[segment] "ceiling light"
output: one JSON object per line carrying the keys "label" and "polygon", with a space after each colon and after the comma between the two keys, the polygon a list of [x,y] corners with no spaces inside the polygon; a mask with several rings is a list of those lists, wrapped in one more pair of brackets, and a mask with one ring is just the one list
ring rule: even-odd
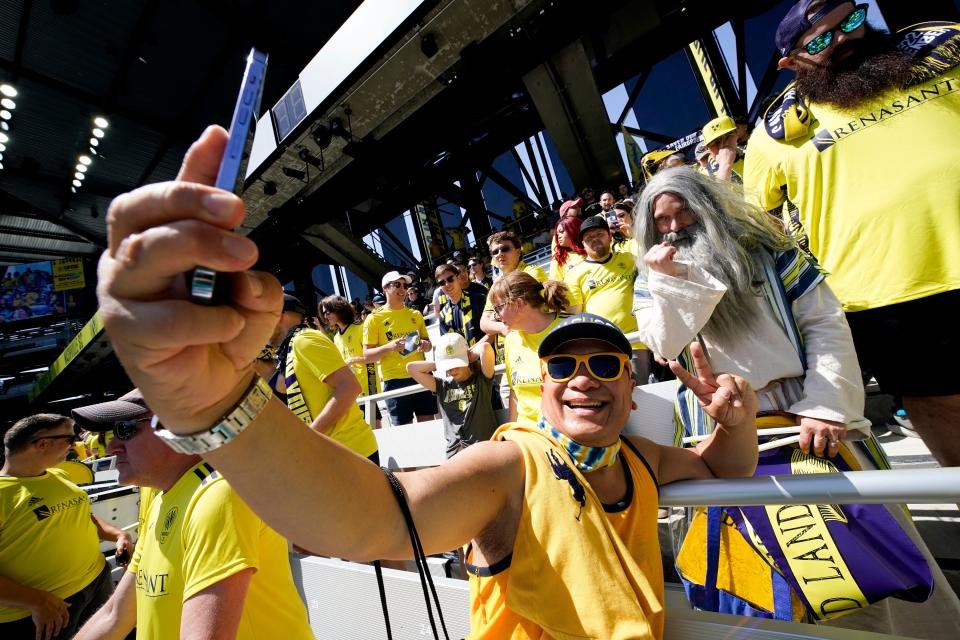
{"label": "ceiling light", "polygon": [[3,133],[0,133],[0,143],[5,143],[9,141],[9,139],[7,135]]}
{"label": "ceiling light", "polygon": [[4,144],[0,143],[0,152],[4,151],[6,150],[6,146]]}
{"label": "ceiling light", "polygon": [[319,168],[323,169],[323,163],[322,159],[316,157],[311,154],[308,149],[304,148],[298,152],[299,158],[304,161],[313,166]]}
{"label": "ceiling light", "polygon": [[96,137],[92,137],[89,142],[91,146],[98,146],[100,142]]}
{"label": "ceiling light", "polygon": [[12,110],[16,108],[16,103],[12,99],[8,98],[0,99],[0,104],[3,108]]}
{"label": "ceiling light", "polygon": [[74,179],[72,182],[73,186],[79,188],[82,184],[80,180]]}
{"label": "ceiling light", "polygon": [[87,150],[90,154],[95,156],[98,153],[95,147],[91,147]]}
{"label": "ceiling light", "polygon": [[284,175],[291,178],[302,181],[306,182],[306,172],[290,167],[283,166],[281,170]]}
{"label": "ceiling light", "polygon": [[312,135],[316,143],[321,150],[326,149],[330,145],[332,138],[329,128],[322,123],[320,123],[313,129]]}
{"label": "ceiling light", "polygon": [[36,368],[25,370],[20,372],[20,374],[25,374],[34,373],[45,372],[49,370],[49,366],[42,366]]}
{"label": "ceiling light", "polygon": [[0,85],[0,94],[4,95],[4,96],[12,98],[17,96],[17,90],[12,86],[8,84]]}
{"label": "ceiling light", "polygon": [[10,130],[10,126],[8,121],[0,121],[0,128],[4,131],[8,131]]}
{"label": "ceiling light", "polygon": [[85,174],[79,173],[80,172],[76,173],[75,174],[75,179],[80,181],[81,183],[85,177]]}
{"label": "ceiling light", "polygon": [[79,159],[79,163],[83,165],[90,165],[92,161],[90,157],[85,155],[80,155],[78,159]]}
{"label": "ceiling light", "polygon": [[77,163],[76,168],[77,172],[82,173],[86,172],[89,168],[87,166],[81,163]]}
{"label": "ceiling light", "polygon": [[102,116],[97,116],[99,117],[94,118],[94,124],[99,128],[104,129],[108,127],[109,125],[108,121]]}
{"label": "ceiling light", "polygon": [[0,117],[4,120],[9,120],[12,118],[12,114],[9,110],[3,109],[4,110],[0,110]]}
{"label": "ceiling light", "polygon": [[77,193],[77,191],[75,187],[71,187],[71,193]]}
{"label": "ceiling light", "polygon": [[0,154],[0,160],[4,159],[3,158],[3,154],[1,152]]}
{"label": "ceiling light", "polygon": [[1,161],[0,164],[0,170],[3,170],[4,168],[4,167]]}
{"label": "ceiling light", "polygon": [[104,136],[104,132],[102,129],[98,128],[94,128],[92,131],[93,136],[96,138],[103,138]]}

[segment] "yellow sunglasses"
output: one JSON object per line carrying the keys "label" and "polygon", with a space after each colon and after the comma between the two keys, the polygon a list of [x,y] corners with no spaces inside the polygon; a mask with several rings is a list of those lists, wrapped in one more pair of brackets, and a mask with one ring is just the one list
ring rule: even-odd
{"label": "yellow sunglasses", "polygon": [[565,382],[573,378],[579,369],[581,363],[585,364],[587,369],[591,376],[600,381],[609,382],[617,380],[630,362],[630,357],[620,352],[601,352],[581,355],[567,354],[557,354],[546,356],[541,359],[541,371],[543,379],[559,383]]}

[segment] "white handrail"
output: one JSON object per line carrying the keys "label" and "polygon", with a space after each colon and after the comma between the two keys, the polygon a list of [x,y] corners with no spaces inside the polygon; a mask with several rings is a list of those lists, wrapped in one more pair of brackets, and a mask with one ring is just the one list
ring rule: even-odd
{"label": "white handrail", "polygon": [[[363,406],[366,421],[371,425],[374,425],[375,415],[374,408],[377,401],[391,399],[415,394],[427,390],[421,384],[415,384],[405,387],[385,392],[363,396],[359,396],[356,401]],[[626,338],[632,343],[640,341],[639,331],[626,334]],[[505,369],[505,365],[501,364],[496,366],[494,371],[495,375],[504,373]]]}
{"label": "white handrail", "polygon": [[905,503],[943,504],[960,502],[960,467],[930,469],[876,470],[816,474],[786,475],[687,481],[678,482],[661,486],[660,505],[685,507],[704,506],[781,504],[786,505],[828,503],[832,504]]}

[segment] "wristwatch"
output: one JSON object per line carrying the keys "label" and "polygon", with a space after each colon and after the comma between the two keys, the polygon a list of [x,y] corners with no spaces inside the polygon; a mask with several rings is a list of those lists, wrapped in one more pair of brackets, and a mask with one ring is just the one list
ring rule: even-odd
{"label": "wristwatch", "polygon": [[257,374],[253,380],[244,394],[232,409],[225,415],[210,429],[189,435],[178,435],[164,428],[160,423],[157,416],[153,416],[151,424],[156,435],[175,451],[185,454],[205,454],[222,446],[235,438],[260,415],[273,394],[267,381]]}

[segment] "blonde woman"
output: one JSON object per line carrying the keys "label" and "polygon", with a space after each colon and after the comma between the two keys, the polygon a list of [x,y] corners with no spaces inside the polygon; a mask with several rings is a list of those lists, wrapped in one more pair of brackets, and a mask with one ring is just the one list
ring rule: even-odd
{"label": "blonde woman", "polygon": [[568,294],[566,285],[558,281],[548,280],[542,283],[526,272],[514,271],[504,276],[492,286],[489,296],[497,320],[504,323],[509,329],[504,340],[506,375],[510,386],[509,417],[510,421],[538,422],[540,418],[540,387],[542,380],[537,349],[544,336],[566,315],[564,311],[568,305]]}

